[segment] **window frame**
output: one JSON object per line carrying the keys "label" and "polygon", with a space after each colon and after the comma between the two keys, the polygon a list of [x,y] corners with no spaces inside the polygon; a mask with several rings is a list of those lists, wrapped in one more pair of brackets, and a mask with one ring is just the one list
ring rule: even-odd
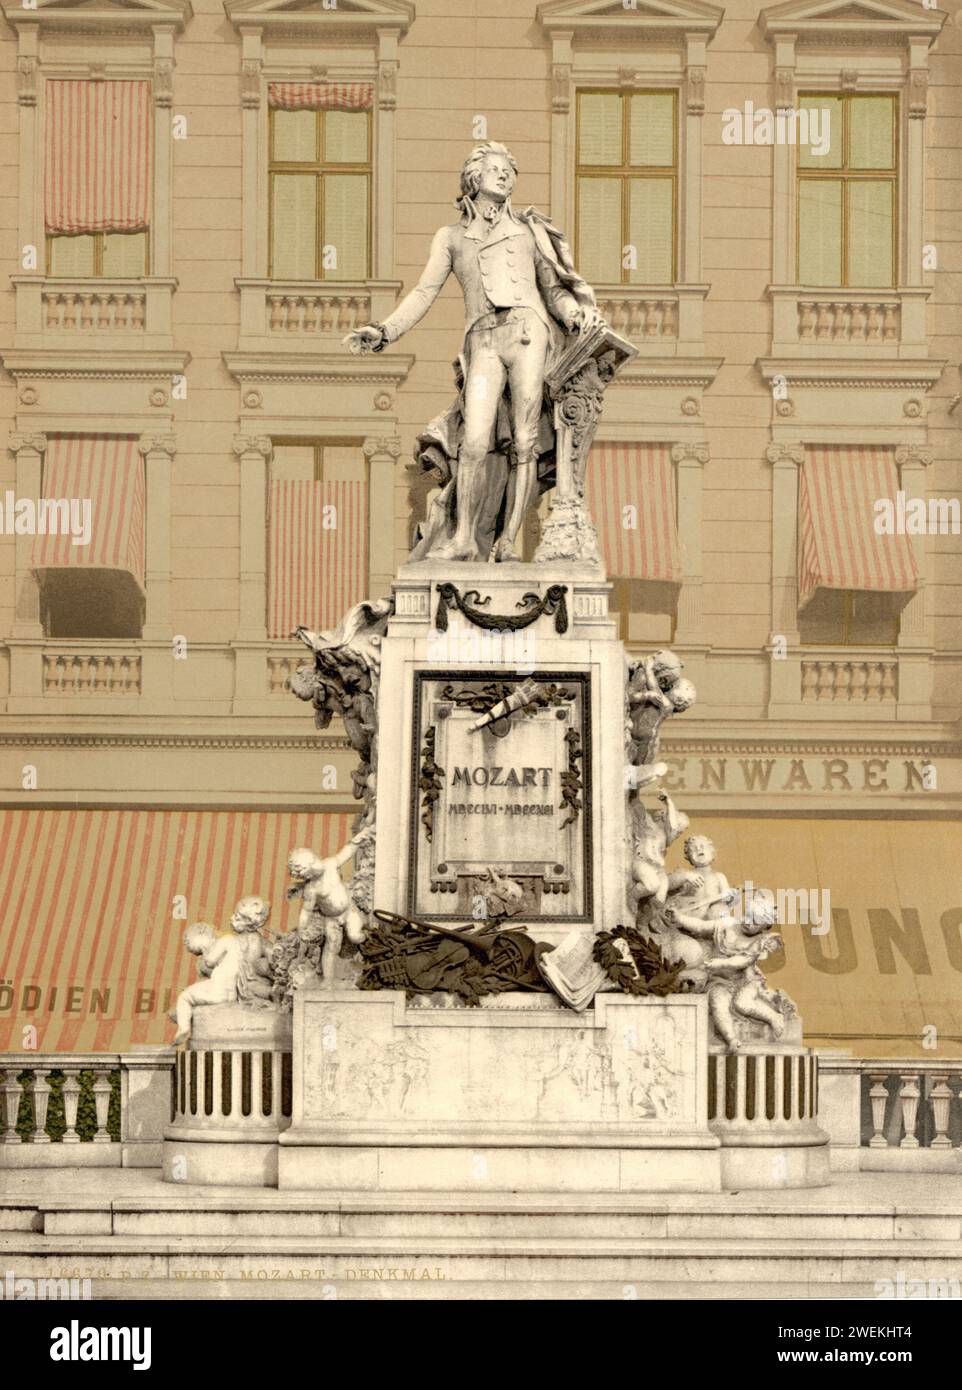
{"label": "window frame", "polygon": [[[679,248],[679,187],[681,152],[679,121],[679,92],[677,87],[643,87],[626,89],[610,86],[577,86],[575,95],[574,148],[574,243],[576,264],[581,264],[580,183],[583,178],[618,178],[621,185],[621,247],[629,244],[627,237],[630,212],[630,179],[635,178],[670,178],[672,185],[671,214],[671,277],[665,282],[633,281],[629,278],[632,272],[620,265],[620,279],[603,282],[623,286],[653,283],[674,286],[678,280]],[[672,100],[672,160],[670,165],[652,166],[634,166],[629,163],[630,139],[629,103],[634,96],[670,96]],[[619,96],[621,103],[622,164],[616,166],[584,165],[580,162],[582,107],[582,98],[589,95]]]}
{"label": "window frame", "polygon": [[[795,284],[804,289],[838,289],[894,290],[898,287],[902,232],[901,93],[893,90],[871,90],[852,92],[825,89],[808,91],[800,88],[797,95],[798,110],[804,101],[822,98],[841,102],[843,115],[841,166],[831,169],[803,168],[796,157],[795,163]],[[870,286],[852,283],[849,277],[849,206],[848,189],[851,183],[884,181],[890,185],[892,212],[891,278],[888,284]],[[808,181],[819,182],[836,181],[842,184],[841,223],[841,277],[838,285],[811,285],[801,280],[801,184]],[[892,131],[893,165],[891,169],[848,169],[852,102],[866,98],[889,100],[892,110]]]}
{"label": "window frame", "polygon": [[[76,280],[85,279],[142,279],[150,276],[151,252],[151,229],[149,223],[146,228],[135,232],[115,231],[100,231],[78,234],[45,232],[45,274],[47,278]],[[123,236],[144,235],[144,269],[137,275],[107,276],[103,269],[104,237],[109,236]],[[94,265],[90,275],[61,275],[52,269],[53,243],[58,240],[72,239],[74,235],[83,235],[93,237]]]}
{"label": "window frame", "polygon": [[[374,126],[373,111],[369,109],[351,113],[366,117],[367,139],[367,158],[364,164],[343,163],[329,164],[323,158],[325,108],[307,108],[315,118],[315,158],[313,162],[276,160],[274,156],[274,128],[277,112],[284,108],[268,107],[267,221],[268,255],[267,279],[282,281],[293,277],[276,276],[274,269],[275,252],[274,241],[274,183],[276,175],[315,175],[317,192],[315,207],[315,275],[309,279],[323,283],[338,284],[338,280],[324,273],[323,260],[324,236],[324,182],[328,174],[365,174],[367,193],[367,217],[365,251],[365,270],[360,280],[370,280],[373,274]],[[340,283],[354,283],[358,277],[344,277]]]}

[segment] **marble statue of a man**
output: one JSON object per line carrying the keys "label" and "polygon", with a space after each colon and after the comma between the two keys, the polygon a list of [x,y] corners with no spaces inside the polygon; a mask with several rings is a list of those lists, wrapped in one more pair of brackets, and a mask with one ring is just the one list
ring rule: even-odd
{"label": "marble statue of a man", "polygon": [[422,466],[438,469],[445,484],[428,517],[411,558],[516,560],[515,542],[526,513],[540,491],[553,483],[554,438],[550,411],[545,408],[545,376],[565,346],[566,334],[586,333],[601,324],[592,289],[575,272],[566,243],[549,221],[533,209],[515,213],[510,201],[517,174],[517,163],[504,145],[492,141],[476,146],[463,166],[458,199],[459,221],[436,232],[421,280],[382,324],[365,325],[344,339],[352,351],[380,351],[416,325],[429,310],[452,272],[462,288],[466,309],[465,336],[457,367],[458,397],[453,407],[429,426],[417,445]]}

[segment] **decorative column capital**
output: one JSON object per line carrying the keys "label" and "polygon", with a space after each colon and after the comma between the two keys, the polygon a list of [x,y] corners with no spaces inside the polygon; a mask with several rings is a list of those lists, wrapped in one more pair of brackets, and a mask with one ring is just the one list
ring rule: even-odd
{"label": "decorative column capital", "polygon": [[926,68],[910,68],[908,82],[908,113],[910,119],[925,119],[927,115],[927,102],[929,75]]}
{"label": "decorative column capital", "polygon": [[895,455],[895,462],[901,467],[908,465],[926,468],[933,462],[934,452],[930,447],[912,444],[914,445],[901,445],[896,448]]}
{"label": "decorative column capital", "polygon": [[38,65],[37,58],[31,55],[25,55],[21,54],[18,58],[16,71],[17,79],[17,105],[35,107],[37,103],[37,81]]}
{"label": "decorative column capital", "polygon": [[235,455],[239,458],[251,455],[257,455],[266,460],[270,458],[272,451],[272,442],[269,436],[263,435],[237,434],[233,439],[232,448]]}
{"label": "decorative column capital", "polygon": [[705,110],[705,98],[706,66],[697,65],[688,67],[686,71],[686,108],[689,115],[703,115]]}
{"label": "decorative column capital", "polygon": [[145,459],[152,454],[161,454],[166,455],[168,459],[172,459],[176,451],[176,437],[172,434],[159,434],[155,435],[142,435],[137,444],[138,451]]}
{"label": "decorative column capital", "polygon": [[775,69],[775,104],[776,110],[790,110],[795,108],[795,67],[780,66]]}
{"label": "decorative column capital", "polygon": [[781,464],[792,464],[799,466],[803,464],[805,459],[805,449],[802,443],[774,443],[767,446],[766,451],[766,458],[768,463],[774,466]]}
{"label": "decorative column capital", "polygon": [[370,437],[364,440],[363,447],[364,456],[370,460],[378,456],[389,456],[395,461],[399,458],[401,451],[401,440],[395,436],[383,436],[381,437]]}
{"label": "decorative column capital", "polygon": [[241,106],[246,109],[259,109],[261,102],[261,81],[262,63],[259,58],[244,58],[241,63]]}
{"label": "decorative column capital", "polygon": [[174,62],[172,58],[166,57],[155,57],[153,65],[153,98],[156,107],[167,109],[171,108],[173,103],[173,84]]}
{"label": "decorative column capital", "polygon": [[709,448],[708,443],[684,442],[671,445],[671,459],[673,463],[703,466],[709,461]]}
{"label": "decorative column capital", "polygon": [[395,110],[397,103],[397,76],[400,64],[395,60],[380,60],[377,66],[377,105],[380,110]]}
{"label": "decorative column capital", "polygon": [[33,433],[11,433],[8,438],[8,448],[15,456],[21,452],[31,452],[43,454],[47,446],[47,435],[41,431]]}
{"label": "decorative column capital", "polygon": [[552,94],[552,111],[557,114],[565,114],[569,112],[571,104],[572,82],[572,64],[557,62],[552,64],[551,72]]}

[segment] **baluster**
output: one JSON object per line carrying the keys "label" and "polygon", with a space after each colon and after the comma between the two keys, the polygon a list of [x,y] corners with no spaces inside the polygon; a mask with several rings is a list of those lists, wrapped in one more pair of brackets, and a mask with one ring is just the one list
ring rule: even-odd
{"label": "baluster", "polygon": [[317,316],[318,300],[316,295],[306,296],[304,301],[305,305],[305,312],[303,325],[305,333],[312,334],[316,332],[317,322]]}
{"label": "baluster", "polygon": [[65,1077],[63,1088],[63,1097],[65,1121],[66,1127],[62,1142],[66,1144],[75,1144],[80,1142],[80,1137],[76,1130],[77,1114],[81,1088],[78,1078],[79,1067],[70,1068],[64,1067]]}
{"label": "baluster", "polygon": [[948,1133],[950,1107],[952,1092],[948,1084],[948,1074],[937,1074],[932,1076],[932,1085],[930,1096],[935,1132],[931,1145],[932,1149],[950,1149],[952,1145]]}
{"label": "baluster", "polygon": [[821,301],[817,303],[816,338],[820,340],[827,340],[831,338],[832,332],[831,306],[830,302]]}
{"label": "baluster", "polygon": [[892,700],[896,699],[897,667],[892,663],[884,663],[881,668],[882,676],[881,699],[886,700]]}
{"label": "baluster", "polygon": [[320,298],[320,324],[321,332],[326,333],[333,331],[334,321],[333,315],[334,309],[334,305],[332,297],[327,293]]}
{"label": "baluster", "polygon": [[130,327],[135,330],[141,330],[145,327],[146,311],[146,297],[141,294],[134,294],[130,300]]}
{"label": "baluster", "polygon": [[813,302],[808,300],[804,300],[799,303],[798,333],[801,340],[813,340],[815,325],[815,306]]}
{"label": "baluster", "polygon": [[646,300],[644,303],[644,335],[647,339],[658,335],[658,314],[659,302],[656,300]]}
{"label": "baluster", "polygon": [[268,297],[269,321],[269,331],[278,331],[282,326],[283,302],[280,296],[273,294]]}
{"label": "baluster", "polygon": [[62,325],[64,329],[73,330],[76,325],[75,309],[76,301],[76,295],[68,292],[63,295],[63,314]]}
{"label": "baluster", "polygon": [[866,701],[881,701],[882,670],[880,662],[869,662],[867,668]]}
{"label": "baluster", "polygon": [[298,300],[297,296],[286,296],[284,300],[285,316],[285,326],[288,332],[295,331],[297,326],[297,312]]}
{"label": "baluster", "polygon": [[667,337],[677,337],[677,303],[673,300],[665,300],[662,305],[663,316],[662,321],[662,336]]}
{"label": "baluster", "polygon": [[802,662],[802,688],[801,697],[803,701],[811,701],[816,698],[817,688],[817,673],[813,662]]}
{"label": "baluster", "polygon": [[45,1132],[51,1087],[45,1075],[38,1070],[34,1072],[34,1078],[31,1086],[34,1110],[34,1121],[31,1142],[35,1144],[47,1144],[51,1143],[50,1136]]}
{"label": "baluster", "polygon": [[49,294],[43,296],[43,303],[45,314],[45,327],[48,329],[53,329],[59,326],[58,321],[59,316],[58,303],[58,299],[53,295]]}
{"label": "baluster", "polygon": [[887,1105],[889,1097],[889,1093],[886,1083],[886,1074],[871,1074],[870,1079],[874,1083],[869,1092],[872,1116],[873,1133],[869,1143],[869,1147],[876,1148],[889,1147],[884,1132]]}
{"label": "baluster", "polygon": [[851,666],[851,677],[850,700],[854,702],[863,702],[866,697],[866,680],[867,670],[865,662],[853,662]]}
{"label": "baluster", "polygon": [[850,315],[849,336],[851,341],[863,341],[866,334],[866,305],[861,302],[852,302],[850,306]]}
{"label": "baluster", "polygon": [[109,693],[111,684],[110,675],[111,677],[112,660],[110,656],[99,657],[93,656],[91,660],[93,670],[92,689],[93,694]]}
{"label": "baluster", "polygon": [[899,1093],[899,1099],[902,1109],[902,1119],[905,1132],[899,1144],[899,1148],[919,1148],[919,1141],[915,1134],[916,1123],[920,1093],[918,1076],[909,1074],[902,1076],[902,1083]]}
{"label": "baluster", "polygon": [[880,329],[879,306],[873,302],[869,302],[866,307],[867,311],[866,333],[865,334],[866,340],[870,341],[879,338],[880,334]]}
{"label": "baluster", "polygon": [[883,339],[887,341],[895,341],[898,337],[898,329],[897,318],[898,304],[894,302],[886,302],[883,306]]}
{"label": "baluster", "polygon": [[843,302],[834,302],[831,307],[833,320],[832,327],[832,334],[833,340],[837,341],[844,340],[846,336],[846,311],[847,305]]}
{"label": "baluster", "polygon": [[111,327],[111,296],[106,293],[102,293],[97,296],[98,310],[98,320],[97,325],[99,329],[106,330]]}
{"label": "baluster", "polygon": [[831,701],[834,697],[835,675],[835,663],[831,661],[821,661],[817,663],[819,676],[818,683],[818,700],[823,701]]}
{"label": "baluster", "polygon": [[93,326],[92,311],[92,305],[94,297],[92,293],[83,293],[80,298],[80,326],[82,330],[89,329]]}
{"label": "baluster", "polygon": [[836,702],[847,702],[851,699],[852,663],[846,662],[840,662],[835,665],[835,683],[834,698]]}
{"label": "baluster", "polygon": [[7,1071],[0,1089],[3,1097],[4,1127],[0,1140],[1,1145],[14,1145],[21,1144],[22,1140],[16,1129],[22,1090],[21,1084],[13,1072]]}
{"label": "baluster", "polygon": [[93,1142],[101,1144],[109,1144],[111,1140],[108,1130],[108,1121],[109,1107],[112,1091],[109,1069],[104,1071],[97,1071],[93,1090],[97,1127]]}

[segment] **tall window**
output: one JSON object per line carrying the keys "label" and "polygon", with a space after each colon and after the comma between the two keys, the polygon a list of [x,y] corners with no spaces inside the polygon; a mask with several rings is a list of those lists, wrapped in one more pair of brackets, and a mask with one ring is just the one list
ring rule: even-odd
{"label": "tall window", "polygon": [[797,272],[799,285],[871,288],[895,286],[897,278],[898,140],[898,98],[894,95],[834,94],[802,94],[799,109],[820,112],[822,129],[829,121],[827,150],[820,156],[811,142],[798,145],[798,200]]}
{"label": "tall window", "polygon": [[370,275],[372,119],[370,110],[318,109],[282,109],[274,106],[270,113],[270,278],[279,279],[362,281]]}
{"label": "tall window", "polygon": [[45,212],[48,275],[78,277],[141,277],[148,272],[148,226],[152,172],[150,83],[142,80],[112,81],[50,80],[46,85]]}
{"label": "tall window", "polygon": [[659,91],[625,93],[589,90],[577,93],[576,239],[578,271],[590,282],[605,284],[669,284],[674,281],[676,260],[677,154],[676,92]]}

